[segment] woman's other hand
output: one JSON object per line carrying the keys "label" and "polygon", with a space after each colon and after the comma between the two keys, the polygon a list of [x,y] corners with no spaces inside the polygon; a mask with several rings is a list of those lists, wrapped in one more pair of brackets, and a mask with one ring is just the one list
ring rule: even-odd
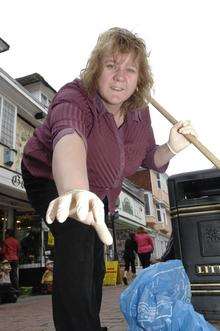
{"label": "woman's other hand", "polygon": [[171,129],[170,131],[169,140],[167,143],[167,145],[172,153],[175,154],[179,153],[181,151],[187,147],[190,143],[184,136],[185,135],[190,134],[196,137],[197,137],[197,134],[192,126],[190,121],[180,121],[174,125]]}

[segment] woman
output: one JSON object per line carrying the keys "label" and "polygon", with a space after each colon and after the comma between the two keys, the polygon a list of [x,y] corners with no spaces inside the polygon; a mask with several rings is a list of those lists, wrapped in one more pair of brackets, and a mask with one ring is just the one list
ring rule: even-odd
{"label": "woman", "polygon": [[137,232],[135,235],[135,240],[137,244],[137,248],[138,256],[140,260],[141,264],[143,268],[146,268],[151,265],[150,264],[151,253],[153,252],[154,246],[152,238],[151,238],[143,227],[139,227],[137,230]]}
{"label": "woman", "polygon": [[134,239],[134,233],[129,233],[129,238],[126,239],[125,243],[125,247],[123,256],[125,263],[125,268],[123,278],[122,278],[125,285],[128,285],[128,280],[127,276],[129,272],[130,266],[131,266],[132,277],[133,279],[136,275],[135,256],[136,251],[137,253],[137,244]]}
{"label": "woman", "polygon": [[132,174],[141,166],[151,168],[161,172],[166,170],[169,160],[178,152],[189,144],[181,133],[194,133],[188,122],[179,122],[171,130],[168,143],[161,146],[155,144],[146,98],[150,93],[153,81],[148,61],[148,57],[143,40],[125,29],[113,28],[103,33],[99,38],[85,69],[81,74],[81,79],[77,79],[61,88],[51,103],[48,115],[43,125],[35,130],[34,135],[26,145],[22,164],[24,184],[31,204],[47,223],[55,237],[55,250],[53,294],[53,313],[56,330],[73,330],[94,331],[101,330],[99,315],[102,295],[102,284],[104,275],[103,244],[98,237],[95,230],[105,243],[111,243],[111,238],[104,225],[104,210],[114,211],[116,199],[121,191],[123,178]]}

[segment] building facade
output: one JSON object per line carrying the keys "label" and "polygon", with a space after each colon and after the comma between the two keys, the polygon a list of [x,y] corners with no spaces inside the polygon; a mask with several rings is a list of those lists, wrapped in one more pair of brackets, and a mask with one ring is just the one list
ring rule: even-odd
{"label": "building facade", "polygon": [[113,229],[114,224],[114,229],[113,233],[116,247],[111,248],[117,252],[112,251],[109,257],[116,259],[123,263],[123,254],[125,241],[128,237],[129,232],[135,232],[139,226],[143,226],[151,236],[154,242],[154,251],[152,255],[152,259],[159,259],[165,250],[165,249],[171,233],[171,224],[169,210],[169,205],[167,185],[167,174],[160,174],[152,170],[140,169],[134,175],[123,181],[123,186],[118,201],[117,212],[111,221],[109,227]]}
{"label": "building facade", "polygon": [[144,220],[146,229],[149,234],[153,237],[155,248],[152,257],[156,259],[160,258],[166,248],[167,243],[171,234],[172,229],[170,216],[168,191],[167,182],[168,177],[166,173],[161,174],[153,170],[140,168],[136,173],[127,179],[136,186],[142,193],[143,197],[145,218]]}
{"label": "building facade", "polygon": [[[20,242],[22,247],[20,261],[20,267],[22,268],[38,266],[43,264],[42,253],[43,246],[42,243],[42,232],[39,226],[38,217],[34,212],[28,203],[21,175],[21,161],[24,146],[33,133],[35,128],[41,124],[43,119],[46,115],[49,102],[56,91],[48,85],[40,75],[36,74],[32,75],[16,80],[11,77],[4,71],[0,68],[0,240],[4,240],[4,231],[7,227],[15,229],[16,235]],[[44,101],[47,96],[48,102]]]}

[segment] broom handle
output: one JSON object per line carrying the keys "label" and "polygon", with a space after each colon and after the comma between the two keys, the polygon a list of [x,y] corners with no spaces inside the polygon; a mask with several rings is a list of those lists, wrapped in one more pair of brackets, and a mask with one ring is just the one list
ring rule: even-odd
{"label": "broom handle", "polygon": [[[208,149],[194,136],[190,134],[185,134],[184,137],[190,142],[204,155],[216,166],[216,168],[220,169],[220,160]],[[175,118],[162,107],[154,98],[150,97],[149,101],[165,118],[174,125],[175,124],[178,122]]]}

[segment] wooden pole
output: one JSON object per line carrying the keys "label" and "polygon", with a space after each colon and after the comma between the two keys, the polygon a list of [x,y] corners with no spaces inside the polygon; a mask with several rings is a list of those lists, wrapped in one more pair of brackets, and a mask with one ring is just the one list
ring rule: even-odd
{"label": "wooden pole", "polygon": [[[220,169],[220,160],[207,148],[194,136],[190,134],[185,134],[184,137],[190,142],[207,158],[216,166],[216,168]],[[178,122],[171,114],[158,103],[155,99],[151,97],[148,101],[163,115],[166,119],[174,125],[175,124]]]}

